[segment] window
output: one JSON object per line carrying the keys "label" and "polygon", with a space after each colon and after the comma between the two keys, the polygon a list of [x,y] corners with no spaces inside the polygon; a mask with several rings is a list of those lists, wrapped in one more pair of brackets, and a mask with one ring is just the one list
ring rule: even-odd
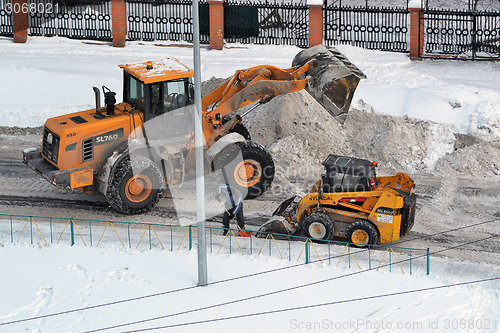
{"label": "window", "polygon": [[190,79],[184,79],[180,80],[170,81],[163,83],[163,102],[164,112],[166,112],[183,107],[193,104],[192,84]]}
{"label": "window", "polygon": [[145,87],[143,83],[136,79],[132,76],[126,73],[125,80],[125,102],[130,104],[138,108],[143,111],[145,110]]}

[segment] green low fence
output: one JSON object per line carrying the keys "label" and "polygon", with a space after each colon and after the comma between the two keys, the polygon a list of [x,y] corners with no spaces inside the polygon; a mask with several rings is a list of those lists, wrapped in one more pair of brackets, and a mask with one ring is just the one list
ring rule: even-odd
{"label": "green low fence", "polygon": [[[306,237],[251,231],[251,237],[238,237],[236,232],[232,230],[225,236],[222,235],[223,228],[207,227],[207,244],[209,252],[219,254],[264,255],[308,264],[313,262],[328,265],[345,266],[356,269],[373,269],[412,274],[417,266],[430,274],[429,249],[422,249],[390,246],[386,245],[370,245],[364,249],[353,247],[350,243],[329,240],[316,242]],[[117,245],[132,249],[159,249],[173,251],[189,251],[196,247],[197,237],[195,226],[168,225],[156,223],[113,221],[37,216],[0,214],[0,240],[7,242],[37,244],[46,245],[63,243],[67,244],[89,246]]]}

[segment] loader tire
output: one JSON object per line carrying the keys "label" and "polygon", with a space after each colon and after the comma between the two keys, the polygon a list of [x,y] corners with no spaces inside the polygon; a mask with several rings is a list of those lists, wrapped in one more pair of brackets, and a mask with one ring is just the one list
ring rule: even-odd
{"label": "loader tire", "polygon": [[131,160],[127,159],[119,164],[115,171],[107,192],[106,197],[110,205],[117,211],[121,213],[130,215],[143,213],[153,208],[162,196],[163,184],[164,182],[161,170],[154,162],[147,158],[139,156]]}
{"label": "loader tire", "polygon": [[247,141],[235,143],[225,148],[218,154],[214,160],[214,170],[224,170],[222,174],[224,179],[220,180],[238,189],[243,193],[246,199],[253,199],[263,194],[270,186],[274,178],[275,172],[275,166],[271,155],[263,146],[253,141],[247,140]]}
{"label": "loader tire", "polygon": [[237,133],[241,135],[247,140],[251,140],[251,138],[250,134],[248,130],[242,123],[237,123],[230,131],[229,129],[229,133],[233,133],[233,132]]}
{"label": "loader tire", "polygon": [[346,231],[346,237],[349,243],[352,243],[354,247],[363,248],[369,245],[376,244],[378,237],[378,232],[376,228],[373,224],[368,221],[364,220],[358,220],[349,225]]}
{"label": "loader tire", "polygon": [[333,238],[334,232],[334,225],[333,221],[329,217],[329,216],[323,213],[313,213],[304,219],[303,226],[304,232],[306,237],[315,239],[326,240]]}

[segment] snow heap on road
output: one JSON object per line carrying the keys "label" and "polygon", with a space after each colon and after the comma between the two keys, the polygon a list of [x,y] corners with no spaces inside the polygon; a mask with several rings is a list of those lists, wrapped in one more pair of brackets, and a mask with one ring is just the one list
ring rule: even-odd
{"label": "snow heap on road", "polygon": [[[497,145],[478,139],[471,141],[470,146],[459,147],[459,143],[471,136],[461,136],[459,142],[453,126],[427,121],[379,114],[361,100],[352,104],[346,123],[342,126],[304,90],[287,96],[279,96],[247,116],[245,120],[253,139],[263,144],[270,150],[277,165],[277,183],[287,183],[291,179],[302,178],[318,178],[322,171],[321,164],[329,154],[349,155],[376,161],[387,172],[400,171],[411,173],[422,172],[440,172],[444,175],[489,177],[499,175],[500,150]],[[440,160],[439,168],[434,169]]]}

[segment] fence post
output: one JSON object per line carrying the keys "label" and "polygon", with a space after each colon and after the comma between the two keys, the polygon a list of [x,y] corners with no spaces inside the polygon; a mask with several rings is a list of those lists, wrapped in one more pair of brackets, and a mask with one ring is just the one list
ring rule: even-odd
{"label": "fence post", "polygon": [[309,13],[309,47],[323,44],[323,0],[314,0],[312,1],[308,1],[307,5]]}
{"label": "fence post", "polygon": [[29,23],[28,22],[28,10],[23,10],[23,6],[29,10],[29,5],[28,0],[13,0],[12,3],[13,8],[12,13],[12,18],[14,37],[14,43],[25,43],[27,40]]}
{"label": "fence post", "polygon": [[429,275],[430,273],[430,260],[429,256],[430,256],[429,248],[427,248],[426,252],[427,270],[427,274],[425,275]]}
{"label": "fence post", "polygon": [[310,263],[310,239],[307,239],[305,245],[305,263],[308,264]]}
{"label": "fence post", "polygon": [[125,0],[111,0],[111,11],[112,27],[112,31],[113,47],[124,47],[127,33],[127,18],[126,5]]}
{"label": "fence post", "polygon": [[423,53],[424,39],[424,22],[423,18],[424,12],[422,8],[420,8],[420,1],[411,1],[409,5],[410,17],[410,60],[420,60]]}
{"label": "fence post", "polygon": [[72,247],[75,243],[74,238],[74,228],[73,221],[74,220],[70,219],[70,224],[71,240],[71,245]]}
{"label": "fence post", "polygon": [[189,250],[193,249],[192,248],[192,229],[190,225],[188,230],[189,232]]}
{"label": "fence post", "polygon": [[208,0],[209,6],[209,18],[210,40],[210,49],[219,50],[223,50],[224,30],[224,8],[223,6],[224,0]]}

